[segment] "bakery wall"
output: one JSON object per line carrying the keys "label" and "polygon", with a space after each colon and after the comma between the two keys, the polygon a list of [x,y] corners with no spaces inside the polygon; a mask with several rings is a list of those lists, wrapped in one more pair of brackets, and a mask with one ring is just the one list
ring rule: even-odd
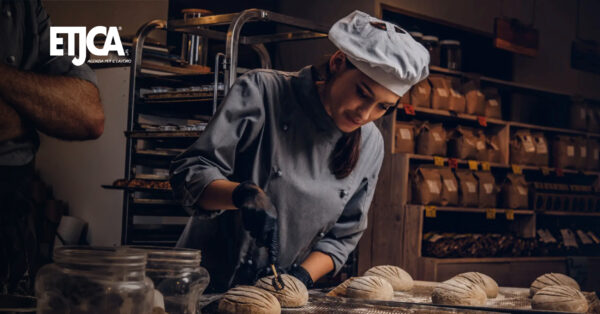
{"label": "bakery wall", "polygon": [[[109,184],[117,178],[123,177],[125,154],[125,139],[122,133],[126,128],[129,80],[129,67],[115,67],[96,70],[101,97],[105,113],[105,126],[103,135],[97,140],[81,142],[66,142],[42,135],[40,149],[37,156],[36,165],[43,179],[52,186],[56,198],[68,202],[71,215],[89,222],[88,239],[93,245],[119,245],[121,238],[122,192],[101,189],[101,184]],[[122,27],[121,35],[134,34],[140,25],[151,19],[167,17],[168,0],[120,1],[67,1],[47,0],[43,3],[55,26],[85,26],[90,27],[101,25]]]}

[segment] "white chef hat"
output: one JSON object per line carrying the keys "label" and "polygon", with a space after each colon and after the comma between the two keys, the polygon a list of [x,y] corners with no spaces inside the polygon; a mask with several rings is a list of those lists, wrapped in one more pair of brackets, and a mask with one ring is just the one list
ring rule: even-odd
{"label": "white chef hat", "polygon": [[429,53],[421,44],[414,40],[408,32],[391,23],[373,17],[363,12],[357,10],[336,22],[329,31],[329,38],[338,49],[345,53],[350,62],[358,69],[375,81],[399,96],[403,95],[414,85],[429,76]]}

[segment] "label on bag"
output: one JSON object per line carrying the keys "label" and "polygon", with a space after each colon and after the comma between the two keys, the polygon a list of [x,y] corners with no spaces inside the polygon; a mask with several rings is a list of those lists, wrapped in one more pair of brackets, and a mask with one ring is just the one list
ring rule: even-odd
{"label": "label on bag", "polygon": [[534,145],[531,137],[527,135],[523,136],[523,146],[526,152],[531,153],[535,152],[535,147]]}
{"label": "label on bag", "polygon": [[448,93],[447,90],[443,89],[437,89],[438,94],[442,97],[448,97]]}
{"label": "label on bag", "polygon": [[454,168],[454,169],[458,168],[458,163],[457,159],[453,158],[448,158],[448,164],[450,168]]}
{"label": "label on bag", "polygon": [[485,127],[487,126],[487,121],[486,117],[482,116],[478,116],[477,119],[478,117],[478,122],[480,126]]}
{"label": "label on bag", "polygon": [[587,156],[587,148],[585,147],[580,147],[580,155],[582,158],[586,158]]}
{"label": "label on bag", "polygon": [[478,169],[478,165],[479,165],[478,161],[470,160],[468,162],[469,169],[473,171],[477,171]]}
{"label": "label on bag", "polygon": [[509,220],[514,220],[514,210],[512,209],[508,209],[505,211],[506,219]]}
{"label": "label on bag", "polygon": [[496,209],[486,209],[486,219],[492,220],[496,218]]}
{"label": "label on bag", "polygon": [[578,248],[578,247],[574,234],[568,229],[561,229],[560,231],[563,238],[564,245],[567,247],[573,247]]}
{"label": "label on bag", "polygon": [[488,102],[490,106],[495,107],[497,107],[499,104],[497,100],[495,99],[490,99]]}
{"label": "label on bag", "polygon": [[[434,206],[425,206],[425,216],[429,218],[435,218],[436,216],[436,207]],[[437,239],[436,240],[437,242]]]}
{"label": "label on bag", "polygon": [[476,184],[472,182],[467,182],[465,183],[467,188],[468,193],[476,193],[477,191]]}
{"label": "label on bag", "polygon": [[441,135],[439,133],[435,132],[433,132],[432,135],[434,139],[434,141],[439,142],[443,141],[442,140]]}
{"label": "label on bag", "polygon": [[480,151],[485,149],[485,145],[484,141],[478,140],[476,146],[477,150]]}
{"label": "label on bag", "polygon": [[518,186],[516,187],[519,194],[522,195],[527,195],[527,189],[521,186]]}
{"label": "label on bag", "polygon": [[402,128],[403,129],[400,129],[401,138],[404,140],[412,140],[410,130]]}
{"label": "label on bag", "polygon": [[449,192],[453,192],[457,191],[457,187],[454,180],[443,180],[444,184]]}
{"label": "label on bag", "polygon": [[435,156],[434,157],[434,165],[439,167],[443,167],[444,165],[444,159],[443,157]]}
{"label": "label on bag", "polygon": [[422,94],[426,94],[426,89],[423,87],[420,86],[417,88],[418,92],[418,93]]}
{"label": "label on bag", "polygon": [[575,154],[575,147],[571,145],[567,146],[567,153],[568,157],[573,157]]}
{"label": "label on bag", "polygon": [[483,186],[486,194],[492,194],[494,186],[492,183],[484,183]]}
{"label": "label on bag", "polygon": [[483,172],[484,171],[489,171],[491,170],[490,163],[488,162],[481,162]]}
{"label": "label on bag", "polygon": [[581,230],[577,230],[576,232],[582,244],[586,245],[589,244],[593,244],[592,240],[589,238],[587,234],[586,234]]}
{"label": "label on bag", "polygon": [[432,194],[440,194],[440,187],[438,186],[436,181],[430,180],[426,180],[429,190]]}
{"label": "label on bag", "polygon": [[512,165],[512,167],[511,167],[514,174],[520,174],[518,175],[522,174],[522,168],[518,165]]}
{"label": "label on bag", "polygon": [[460,97],[461,95],[454,90],[455,89],[450,89],[451,95],[454,97]]}
{"label": "label on bag", "polygon": [[547,154],[548,152],[547,146],[543,138],[537,138],[536,149],[538,154]]}

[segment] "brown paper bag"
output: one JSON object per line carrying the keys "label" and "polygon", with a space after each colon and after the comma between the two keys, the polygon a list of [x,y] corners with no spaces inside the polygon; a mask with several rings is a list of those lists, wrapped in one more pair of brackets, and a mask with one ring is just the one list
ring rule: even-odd
{"label": "brown paper bag", "polygon": [[587,141],[585,138],[581,137],[576,137],[574,138],[575,146],[575,163],[574,165],[575,169],[582,170],[586,169],[587,161],[587,157],[588,153],[587,148]]}
{"label": "brown paper bag", "polygon": [[487,137],[482,129],[474,129],[473,133],[475,140],[476,155],[476,159],[482,161],[489,161],[489,152],[487,148]]}
{"label": "brown paper bag", "polygon": [[506,208],[515,209],[524,208],[528,208],[529,203],[528,198],[528,188],[527,183],[524,176],[511,173],[508,173],[502,187],[503,201],[503,206]]}
{"label": "brown paper bag", "polygon": [[486,145],[488,153],[488,161],[491,162],[497,163],[501,163],[503,162],[502,157],[502,153],[500,149],[499,139],[497,135],[494,135],[487,137]]}
{"label": "brown paper bag", "polygon": [[535,148],[535,155],[533,159],[532,164],[540,166],[549,166],[549,149],[546,137],[543,133],[532,133],[532,137],[534,142]]}
{"label": "brown paper bag", "polygon": [[485,95],[481,91],[478,82],[472,80],[463,85],[462,91],[465,96],[466,102],[466,113],[474,115],[483,116],[485,113]]}
{"label": "brown paper bag", "polygon": [[498,119],[502,119],[502,115],[501,98],[498,92],[497,88],[484,88],[484,94],[486,98],[485,103],[485,116],[491,118]]}
{"label": "brown paper bag", "polygon": [[459,125],[455,129],[450,132],[449,140],[448,144],[449,156],[460,159],[476,159],[477,155],[477,140],[473,134],[473,130]]}
{"label": "brown paper bag", "polygon": [[440,174],[436,169],[432,168],[421,167],[416,169],[413,181],[413,199],[416,204],[428,205],[432,204],[438,206],[441,202],[441,196],[442,186]]}
{"label": "brown paper bag", "polygon": [[423,122],[417,129],[417,154],[430,155],[445,156],[447,147],[446,140],[447,137],[446,132],[442,125],[443,124],[431,124],[428,122]]}
{"label": "brown paper bag", "polygon": [[473,173],[478,180],[479,200],[479,208],[497,208],[497,194],[499,190],[494,177],[490,172],[486,171],[480,171]]}
{"label": "brown paper bag", "polygon": [[510,141],[510,162],[514,164],[531,164],[535,156],[535,146],[534,141],[529,130],[517,130],[513,135]]}
{"label": "brown paper bag", "polygon": [[431,87],[428,81],[425,79],[413,86],[410,91],[410,102],[413,106],[420,107],[431,107],[430,99],[431,97]]}
{"label": "brown paper bag", "polygon": [[414,133],[415,128],[413,123],[407,122],[401,122],[397,121],[395,127],[395,138],[394,153],[414,153],[415,145],[414,137]]}
{"label": "brown paper bag", "polygon": [[432,87],[431,92],[431,108],[433,109],[448,110],[449,108],[450,91],[449,89],[448,82],[444,76],[438,75],[430,75],[428,78],[430,82]]}
{"label": "brown paper bag", "polygon": [[447,77],[446,79],[448,83],[450,94],[448,110],[453,111],[459,113],[464,113],[465,111],[466,101],[464,95],[460,92],[461,88],[460,83],[460,78],[453,78]]}
{"label": "brown paper bag", "polygon": [[568,168],[573,168],[576,164],[576,146],[574,141],[572,137],[566,136],[558,135],[554,138],[552,147],[553,153],[553,158],[554,166],[561,169]]}
{"label": "brown paper bag", "polygon": [[458,180],[459,190],[459,205],[467,207],[478,207],[478,183],[470,170],[462,169],[456,169],[456,176]]}
{"label": "brown paper bag", "polygon": [[445,168],[439,168],[439,173],[441,177],[442,182],[441,205],[445,206],[450,205],[458,205],[458,185],[457,180],[451,168]]}
{"label": "brown paper bag", "polygon": [[588,139],[587,160],[587,169],[590,170],[596,170],[600,169],[600,143],[596,140],[594,140],[590,139],[589,141]]}

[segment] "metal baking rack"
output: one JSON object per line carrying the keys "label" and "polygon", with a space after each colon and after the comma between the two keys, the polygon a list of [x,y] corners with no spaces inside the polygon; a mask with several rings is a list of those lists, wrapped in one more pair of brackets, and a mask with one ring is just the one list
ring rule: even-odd
{"label": "metal baking rack", "polygon": [[[126,135],[126,155],[123,180],[165,176],[170,162],[177,154],[168,154],[163,151],[177,151],[189,147],[203,130],[194,126],[160,126],[150,129],[143,129],[138,121],[139,113],[162,117],[182,117],[205,116],[209,118],[214,114],[220,102],[228,92],[238,75],[248,70],[238,66],[238,50],[240,45],[248,46],[258,55],[261,68],[272,68],[271,58],[264,44],[325,38],[330,27],[310,21],[260,9],[250,9],[241,12],[175,20],[151,20],[140,27],[132,41],[128,113]],[[185,215],[185,211],[175,203],[169,190],[103,185],[108,189],[117,189],[123,191],[122,244],[148,244],[173,246],[184,225],[161,225],[161,221]],[[154,64],[146,59],[150,54],[144,52],[151,47],[144,45],[149,34],[155,31],[172,32],[198,36],[225,43],[225,50],[216,54],[214,68],[207,73],[177,66],[186,62],[181,62]],[[247,24],[267,22],[284,26],[286,31],[245,36],[241,32]],[[145,225],[134,224],[134,217],[155,216],[158,222]]]}

